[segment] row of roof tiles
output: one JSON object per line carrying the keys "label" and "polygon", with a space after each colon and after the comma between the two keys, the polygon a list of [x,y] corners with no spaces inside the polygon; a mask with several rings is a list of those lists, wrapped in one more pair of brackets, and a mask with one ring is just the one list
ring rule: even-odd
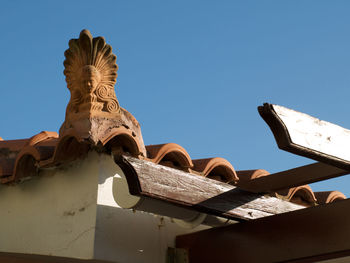
{"label": "row of roof tiles", "polygon": [[[27,177],[37,176],[39,168],[46,168],[60,165],[76,159],[86,154],[91,148],[92,144],[85,140],[80,139],[74,134],[66,134],[62,138],[55,132],[44,131],[28,139],[12,140],[4,140],[0,137],[0,182],[4,184],[14,183],[22,180]],[[146,146],[147,156],[142,156],[138,143],[129,133],[125,133],[120,129],[116,132],[112,132],[104,139],[96,150],[115,153],[119,152],[128,153],[136,157],[148,160],[158,164],[182,170],[190,173],[220,181],[234,185],[241,186],[248,184],[250,181],[263,176],[268,176],[270,173],[262,169],[254,170],[236,171],[230,162],[220,157],[193,160],[185,149],[178,144],[172,143]],[[271,194],[277,197],[285,199],[289,201],[308,206],[316,204],[330,203],[338,200],[346,198],[343,194],[337,191],[323,192],[313,192],[309,185],[305,185],[288,189]]]}

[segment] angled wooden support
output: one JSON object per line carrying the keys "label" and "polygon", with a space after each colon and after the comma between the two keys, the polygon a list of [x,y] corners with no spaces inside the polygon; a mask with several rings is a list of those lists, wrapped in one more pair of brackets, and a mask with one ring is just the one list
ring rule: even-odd
{"label": "angled wooden support", "polygon": [[269,126],[274,135],[279,148],[295,154],[303,156],[350,171],[350,131],[332,123],[320,120],[306,114],[299,112],[277,105],[266,103],[258,108],[259,113]]}
{"label": "angled wooden support", "polygon": [[350,173],[350,131],[339,126],[281,106],[266,103],[258,108],[259,113],[269,126],[280,149],[299,155],[313,159],[320,162],[273,174],[252,180],[251,186],[245,189],[253,189],[257,192],[265,192],[274,191],[324,180],[348,174]]}
{"label": "angled wooden support", "polygon": [[144,160],[137,159],[129,156],[116,156],[115,161],[122,169],[126,177],[130,193],[133,195],[159,200],[167,203],[186,208],[213,215],[241,221],[250,220],[304,208],[303,206],[297,205],[274,197],[266,196],[245,191],[229,184],[192,174],[183,171],[160,165]]}
{"label": "angled wooden support", "polygon": [[[264,218],[223,227],[215,228],[177,237],[175,245],[179,248],[188,249],[189,262],[193,263],[220,262],[248,262],[252,263],[277,262],[315,262],[320,260],[350,256],[350,244],[349,240],[350,232],[350,199],[337,202]],[[350,257],[346,260],[340,262],[350,262]]]}
{"label": "angled wooden support", "polygon": [[333,178],[349,174],[349,171],[330,165],[323,163],[318,162],[311,164],[272,174],[271,174],[253,179],[248,182],[239,182],[238,186],[248,191],[259,193],[274,192],[285,189],[302,185],[313,183],[319,181]]}

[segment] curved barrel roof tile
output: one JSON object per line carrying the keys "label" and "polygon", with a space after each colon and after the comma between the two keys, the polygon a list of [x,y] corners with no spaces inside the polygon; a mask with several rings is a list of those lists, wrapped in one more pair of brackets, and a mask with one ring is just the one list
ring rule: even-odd
{"label": "curved barrel roof tile", "polygon": [[187,170],[193,167],[193,163],[190,156],[186,150],[181,146],[175,143],[165,143],[167,144],[150,145],[146,146],[147,154],[148,159],[154,163],[161,164],[175,168],[179,168],[183,170]]}
{"label": "curved barrel roof tile", "polygon": [[28,145],[35,145],[43,141],[53,138],[57,138],[59,137],[57,133],[55,132],[45,131],[43,131],[31,137],[28,142]]}
{"label": "curved barrel roof tile", "polygon": [[[218,157],[192,160],[186,150],[180,145],[173,143],[150,145],[146,146],[147,156],[144,157],[141,153],[139,141],[134,138],[132,131],[118,127],[118,129],[111,129],[104,138],[101,139],[101,145],[97,146],[86,139],[82,138],[72,130],[67,132],[61,137],[55,132],[44,131],[37,134],[28,139],[10,140],[4,140],[0,141],[0,182],[6,184],[12,184],[30,177],[37,175],[38,169],[56,166],[70,162],[87,154],[90,149],[99,147],[99,151],[106,151],[115,154],[129,154],[139,158],[144,158],[155,163],[183,170],[190,173],[239,186],[243,186],[257,178],[270,175],[270,173],[263,169],[236,171],[230,162],[223,158]],[[313,192],[309,185],[304,185],[273,193],[271,194],[283,198],[289,201],[307,206],[313,205],[317,202],[319,204],[323,204],[345,199],[345,195],[338,191],[320,192]]]}
{"label": "curved barrel roof tile", "polygon": [[101,143],[101,146],[105,147],[109,150],[113,152],[123,152],[128,153],[135,157],[144,158],[144,152],[143,147],[140,143],[140,141],[136,138],[136,134],[131,130],[127,127],[122,125],[116,128],[109,129],[108,131],[104,132],[104,136],[101,136],[99,139]]}
{"label": "curved barrel roof tile", "polygon": [[317,200],[314,193],[309,185],[303,185],[301,186],[295,187],[281,191],[278,191],[277,194],[282,196],[289,201],[300,204],[304,205],[309,204],[314,204],[318,201]]}
{"label": "curved barrel roof tile", "polygon": [[323,192],[315,192],[315,195],[319,204],[325,204],[335,202],[341,200],[346,199],[346,196],[342,193],[338,191],[325,191]]}
{"label": "curved barrel roof tile", "polygon": [[236,171],[237,175],[239,179],[237,186],[244,187],[250,184],[250,181],[260,177],[267,176],[271,174],[267,171],[263,169],[256,169],[254,170],[242,170]]}
{"label": "curved barrel roof tile", "polygon": [[192,161],[194,165],[193,170],[200,173],[202,175],[209,178],[221,181],[228,183],[234,183],[238,181],[238,177],[234,168],[226,159],[218,157],[214,157],[216,158],[197,159]]}

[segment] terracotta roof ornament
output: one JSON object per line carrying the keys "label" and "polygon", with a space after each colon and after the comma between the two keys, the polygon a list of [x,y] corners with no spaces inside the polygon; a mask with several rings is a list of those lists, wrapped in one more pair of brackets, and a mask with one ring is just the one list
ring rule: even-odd
{"label": "terracotta roof ornament", "polygon": [[99,37],[93,38],[88,30],[82,30],[78,39],[71,39],[69,42],[69,49],[65,50],[64,73],[66,77],[67,86],[71,94],[71,97],[67,107],[65,121],[62,125],[59,132],[61,138],[68,134],[73,134],[80,139],[87,139],[94,145],[104,145],[108,142],[109,138],[114,138],[118,134],[129,137],[137,143],[138,152],[133,154],[146,156],[146,152],[142,137],[140,126],[136,119],[128,112],[124,109],[120,107],[114,90],[114,85],[116,84],[117,72],[118,67],[116,63],[116,57],[112,52],[111,46],[106,43],[104,37]]}
{"label": "terracotta roof ornament", "polygon": [[[254,170],[236,171],[230,162],[222,158],[212,158],[192,160],[188,152],[178,144],[172,143],[147,146],[147,152],[143,141],[140,126],[136,119],[127,111],[120,107],[114,89],[117,77],[117,70],[116,57],[112,52],[111,46],[106,43],[103,37],[93,38],[88,30],[83,30],[78,39],[70,39],[69,48],[65,51],[64,72],[71,97],[67,106],[65,120],[60,129],[59,133],[44,131],[28,139],[12,140],[3,140],[0,136],[0,184],[13,184],[38,175],[41,168],[49,168],[59,166],[85,156],[91,150],[100,152],[112,153],[118,165],[126,165],[125,161],[138,163],[142,160],[141,164],[158,171],[169,171],[164,166],[180,170],[173,175],[189,176],[191,181],[193,174],[226,183],[225,190],[235,185],[254,194],[268,193],[286,200],[308,206],[315,204],[316,200],[319,204],[331,202],[347,198],[338,191],[322,193],[316,196],[309,186],[303,186],[300,182],[305,183],[305,178],[320,178],[333,177],[348,174],[348,170],[344,170],[320,163],[308,165],[272,174],[263,169]],[[170,185],[165,179],[164,185]],[[293,178],[297,178],[297,185]]]}

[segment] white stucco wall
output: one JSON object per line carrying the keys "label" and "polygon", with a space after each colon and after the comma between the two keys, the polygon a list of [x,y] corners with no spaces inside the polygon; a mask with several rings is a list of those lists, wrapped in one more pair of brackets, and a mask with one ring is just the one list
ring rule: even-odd
{"label": "white stucco wall", "polygon": [[14,186],[8,186],[0,185],[0,252],[25,253],[31,254],[48,255],[88,259],[93,257],[93,252],[95,228],[97,191],[98,163],[94,161],[99,156],[95,153],[91,153],[85,161],[78,161],[66,167],[58,169],[41,171],[39,176]]}
{"label": "white stucco wall", "polygon": [[156,263],[165,262],[167,248],[175,246],[174,242],[177,235],[200,230],[208,227],[200,226],[194,229],[183,228],[177,224],[170,218],[143,212],[120,208],[116,203],[113,196],[113,178],[124,178],[124,174],[109,155],[90,152],[86,159],[77,161],[64,167],[41,171],[39,176],[14,186],[8,186],[0,185],[0,252],[20,253],[57,256],[75,258],[104,260],[121,263],[146,262]]}
{"label": "white stucco wall", "polygon": [[97,215],[95,243],[95,258],[114,262],[137,263],[164,263],[166,259],[167,247],[175,247],[175,237],[178,235],[195,231],[207,228],[206,226],[200,226],[193,229],[184,228],[175,223],[174,220],[164,216],[160,216],[140,211],[135,211],[128,209],[122,209],[116,203],[113,196],[113,177],[118,179],[125,178],[124,174],[118,166],[114,162],[110,156],[102,155],[100,159],[99,179]]}

